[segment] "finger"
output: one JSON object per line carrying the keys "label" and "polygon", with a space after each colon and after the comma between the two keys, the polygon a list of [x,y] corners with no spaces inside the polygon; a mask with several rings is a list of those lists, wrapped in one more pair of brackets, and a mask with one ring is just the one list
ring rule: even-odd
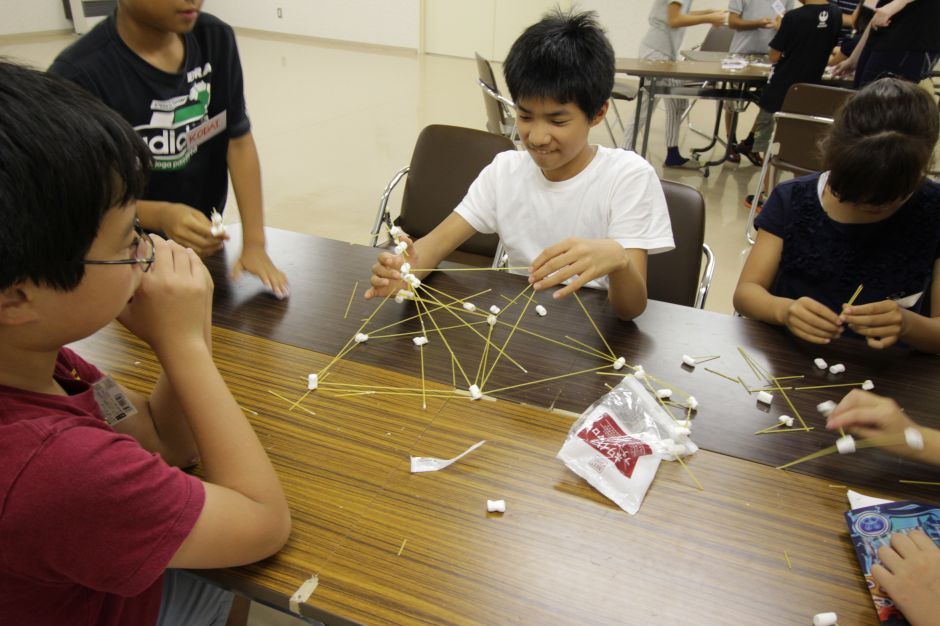
{"label": "finger", "polygon": [[790,318],[790,325],[799,330],[804,334],[826,342],[829,342],[836,334],[837,329],[830,329],[826,327],[820,327],[819,324],[826,324],[825,321],[815,317],[812,317],[808,320],[795,316]]}
{"label": "finger", "polygon": [[854,310],[852,314],[845,313],[841,319],[850,324],[861,326],[882,326],[899,324],[901,320],[900,312],[895,309],[887,311],[873,311],[862,313]]}
{"label": "finger", "polygon": [[873,349],[883,349],[894,345],[898,340],[898,334],[894,334],[890,336],[881,338],[876,338],[868,337],[866,341],[869,347]]}
{"label": "finger", "polygon": [[555,299],[561,299],[573,293],[582,287],[592,279],[589,276],[579,275],[576,279],[572,281],[566,286],[561,289],[555,291],[551,296]]}
{"label": "finger", "polygon": [[810,311],[817,316],[825,320],[834,325],[839,325],[839,316],[833,311],[821,303],[808,297],[800,298],[800,302],[803,304],[804,308]]}
{"label": "finger", "polygon": [[891,535],[891,546],[902,558],[907,559],[916,555],[920,550],[907,535],[907,534],[898,532]]}
{"label": "finger", "polygon": [[810,343],[821,345],[824,345],[830,343],[830,339],[826,339],[805,333],[800,330],[796,328],[790,328],[791,332],[796,336],[801,339]]}
{"label": "finger", "polygon": [[895,577],[887,568],[880,564],[875,564],[871,567],[870,572],[876,583],[887,593],[890,588],[893,588]]}
{"label": "finger", "polygon": [[880,428],[884,426],[884,421],[868,407],[861,408],[844,411],[837,416],[833,412],[833,417],[827,420],[826,424],[826,428],[830,430],[836,429],[840,427],[857,427],[862,428],[866,427],[875,428]]}
{"label": "finger", "polygon": [[563,242],[560,242],[544,249],[543,250],[530,265],[529,270],[531,274],[535,273],[548,261],[554,258],[565,251],[566,247]]}
{"label": "finger", "polygon": [[911,531],[908,535],[909,538],[920,551],[932,552],[939,549],[933,541],[920,529],[916,529]]}
{"label": "finger", "polygon": [[884,544],[877,552],[878,557],[881,562],[891,573],[896,574],[901,567],[903,567],[903,560],[899,554],[890,546]]}
{"label": "finger", "polygon": [[370,283],[373,288],[377,289],[388,286],[391,282],[387,279],[373,274],[370,278]]}
{"label": "finger", "polygon": [[376,263],[372,268],[372,276],[390,280],[401,280],[401,274],[399,270]]}
{"label": "finger", "polygon": [[239,259],[233,267],[231,271],[230,276],[233,281],[237,281],[241,277],[243,270],[244,272],[244,267],[240,259]]}
{"label": "finger", "polygon": [[[546,259],[535,269],[530,272],[529,283],[537,283],[552,275],[569,264],[572,260],[568,250],[562,250]],[[552,285],[542,285],[546,287]],[[556,282],[552,284],[557,284],[557,280]]]}
{"label": "finger", "polygon": [[884,337],[892,335],[898,335],[901,330],[900,324],[893,324],[877,326],[857,326],[850,323],[849,327],[858,334],[867,337]]}
{"label": "finger", "polygon": [[368,300],[371,299],[375,296],[375,292],[373,288],[368,288],[364,293],[364,299]]}
{"label": "finger", "polygon": [[[558,285],[578,274],[578,269],[575,265],[565,264],[559,267],[546,277],[533,284],[533,288],[537,291]],[[553,260],[550,264],[555,262]]]}

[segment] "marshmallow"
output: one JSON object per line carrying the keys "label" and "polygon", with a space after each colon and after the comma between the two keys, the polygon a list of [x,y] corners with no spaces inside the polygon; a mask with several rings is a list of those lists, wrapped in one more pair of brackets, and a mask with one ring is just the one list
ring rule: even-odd
{"label": "marshmallow", "polygon": [[764,404],[770,405],[773,400],[773,395],[766,391],[760,391],[757,396],[757,401]]}
{"label": "marshmallow", "polygon": [[855,441],[852,435],[846,435],[839,438],[836,442],[836,447],[840,455],[841,454],[850,454],[856,452],[856,446]]}
{"label": "marshmallow", "polygon": [[545,307],[540,304],[535,307],[536,312],[539,316],[543,316],[543,317],[547,315],[547,311]]}
{"label": "marshmallow", "polygon": [[483,397],[479,386],[474,384],[469,387],[469,392],[472,400],[478,400]]}
{"label": "marshmallow", "polygon": [[355,335],[354,340],[357,343],[363,343],[368,341],[369,337],[367,334],[363,333],[359,333]]}
{"label": "marshmallow", "polygon": [[818,404],[816,408],[819,413],[828,418],[837,406],[835,402],[830,400],[822,403]]}
{"label": "marshmallow", "polygon": [[464,302],[462,306],[465,310],[469,312],[473,312],[476,311],[476,306],[472,303],[468,302]]}
{"label": "marshmallow", "polygon": [[213,225],[210,229],[210,234],[214,237],[220,237],[224,235],[226,231],[225,227],[222,225]]}
{"label": "marshmallow", "polygon": [[396,296],[396,302],[399,302],[398,298],[401,298],[403,300],[414,300],[414,294],[412,291],[404,289],[400,289]]}
{"label": "marshmallow", "polygon": [[624,357],[619,357],[613,364],[613,368],[618,371],[622,369],[625,365],[626,361]]}
{"label": "marshmallow", "polygon": [[697,364],[694,358],[688,355],[684,355],[683,354],[682,359],[683,364],[693,367]]}
{"label": "marshmallow", "polygon": [[389,234],[393,237],[397,237],[403,233],[402,229],[398,226],[391,226],[389,229]]}
{"label": "marshmallow", "polygon": [[492,314],[491,314],[489,315],[488,315],[486,320],[488,325],[493,326],[495,326],[497,319],[496,315]]}
{"label": "marshmallow", "polygon": [[[642,365],[636,367],[634,373],[634,377],[639,380],[642,380],[646,378],[647,374],[644,369]],[[619,369],[615,365],[615,369]]]}
{"label": "marshmallow", "polygon": [[872,390],[874,388],[874,384],[873,381],[866,379],[862,384],[861,389],[868,391]]}
{"label": "marshmallow", "polygon": [[408,246],[406,242],[400,242],[396,244],[393,250],[396,255],[401,255],[406,251]]}
{"label": "marshmallow", "polygon": [[683,426],[674,426],[672,430],[675,436],[687,436],[691,434],[690,428]]}
{"label": "marshmallow", "polygon": [[815,366],[819,369],[824,370],[828,368],[828,365],[826,361],[822,358],[815,358],[814,361]]}
{"label": "marshmallow", "polygon": [[487,500],[487,511],[491,513],[498,512],[503,514],[506,510],[506,505],[505,500]]}
{"label": "marshmallow", "polygon": [[498,315],[499,314],[501,310],[498,306],[492,304],[489,308],[490,313],[494,315]]}
{"label": "marshmallow", "polygon": [[788,427],[792,427],[794,423],[794,418],[786,415],[780,415],[777,420],[782,424],[786,425]]}
{"label": "marshmallow", "polygon": [[422,346],[428,343],[428,338],[425,336],[417,336],[419,337],[414,337],[413,340],[414,345],[418,346]]}
{"label": "marshmallow", "polygon": [[816,614],[813,618],[813,626],[837,626],[838,618],[835,612],[824,613]]}
{"label": "marshmallow", "polygon": [[905,441],[908,447],[914,450],[924,450],[924,442],[922,434],[918,428],[912,427],[907,427],[904,432]]}
{"label": "marshmallow", "polygon": [[845,372],[845,366],[840,363],[839,364],[835,364],[829,367],[829,372],[832,374],[839,374]]}
{"label": "marshmallow", "polygon": [[699,403],[694,396],[689,396],[686,402],[686,406],[694,411],[698,409]]}
{"label": "marshmallow", "polygon": [[317,389],[318,385],[318,375],[314,373],[308,374],[308,379],[307,390],[313,390]]}
{"label": "marshmallow", "polygon": [[403,280],[410,285],[415,289],[421,286],[421,281],[418,277],[413,274],[407,274],[403,276]]}
{"label": "marshmallow", "polygon": [[401,304],[404,302],[404,298],[399,294],[397,295],[396,295],[394,299],[397,304]]}
{"label": "marshmallow", "polygon": [[402,275],[407,274],[411,272],[411,267],[410,263],[405,262],[407,263],[403,263],[400,267],[399,270]]}
{"label": "marshmallow", "polygon": [[658,389],[656,392],[657,397],[661,399],[667,399],[671,398],[672,394],[672,390],[664,388],[662,389]]}

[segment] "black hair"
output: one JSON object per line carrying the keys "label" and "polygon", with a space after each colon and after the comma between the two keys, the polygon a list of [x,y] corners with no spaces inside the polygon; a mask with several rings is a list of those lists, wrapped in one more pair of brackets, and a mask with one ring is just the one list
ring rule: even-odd
{"label": "black hair", "polygon": [[876,205],[882,205],[903,199],[916,190],[929,170],[940,127],[940,112],[933,98],[916,84],[894,78],[882,78],[869,84],[852,96],[837,114],[829,133],[822,143],[824,167],[830,171],[828,184],[833,194],[843,202]]}
{"label": "black hair", "polygon": [[525,98],[550,98],[562,103],[574,102],[589,119],[593,119],[610,97],[613,86],[615,65],[613,48],[597,21],[597,13],[592,11],[577,13],[556,11],[547,14],[537,23],[527,28],[513,44],[504,64],[504,72],[510,93],[515,102]]}
{"label": "black hair", "polygon": [[63,290],[74,289],[84,276],[83,260],[97,235],[102,218],[113,206],[122,206],[142,195],[148,178],[151,157],[148,148],[125,120],[90,94],[64,79],[0,59],[0,290],[25,280]]}

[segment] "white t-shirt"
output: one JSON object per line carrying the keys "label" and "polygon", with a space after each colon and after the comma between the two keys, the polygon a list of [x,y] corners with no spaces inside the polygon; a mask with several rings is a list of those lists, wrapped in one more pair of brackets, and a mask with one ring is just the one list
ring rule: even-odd
{"label": "white t-shirt", "polygon": [[[597,146],[597,152],[587,167],[573,178],[559,182],[548,181],[527,152],[509,151],[501,153],[481,172],[455,211],[480,233],[498,233],[508,253],[510,266],[528,266],[547,247],[573,236],[591,239],[613,239],[625,248],[645,249],[650,253],[666,252],[674,248],[671,226],[662,187],[652,166],[634,152]],[[607,289],[607,276],[590,282],[588,286]]]}

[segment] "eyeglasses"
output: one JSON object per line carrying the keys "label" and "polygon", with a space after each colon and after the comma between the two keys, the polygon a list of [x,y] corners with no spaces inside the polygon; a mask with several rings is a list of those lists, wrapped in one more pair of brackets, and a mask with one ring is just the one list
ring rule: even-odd
{"label": "eyeglasses", "polygon": [[128,259],[114,260],[83,260],[82,264],[103,265],[132,265],[139,264],[143,266],[142,271],[147,272],[155,261],[155,248],[154,243],[150,235],[145,232],[139,221],[135,220],[134,230],[137,235],[131,244],[131,248],[133,251],[133,257]]}

